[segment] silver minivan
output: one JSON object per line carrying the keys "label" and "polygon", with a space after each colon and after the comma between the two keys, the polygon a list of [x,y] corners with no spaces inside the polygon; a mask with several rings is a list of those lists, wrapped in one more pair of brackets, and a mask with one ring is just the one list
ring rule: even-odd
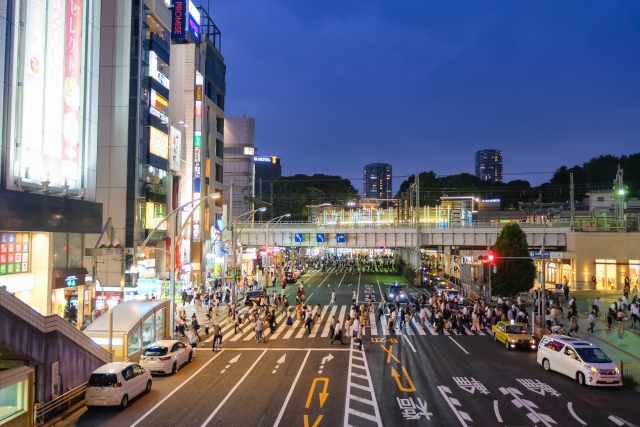
{"label": "silver minivan", "polygon": [[577,380],[579,384],[593,386],[622,386],[622,380],[620,372],[616,364],[599,348],[588,342],[562,335],[543,335],[538,346],[537,361],[547,371],[556,371]]}

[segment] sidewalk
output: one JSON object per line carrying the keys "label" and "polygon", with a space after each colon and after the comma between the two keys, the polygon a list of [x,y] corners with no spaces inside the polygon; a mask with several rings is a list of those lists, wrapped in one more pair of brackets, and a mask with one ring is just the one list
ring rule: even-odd
{"label": "sidewalk", "polygon": [[[618,363],[622,360],[640,363],[640,329],[632,330],[629,329],[631,323],[629,321],[625,322],[625,327],[624,331],[618,332],[616,320],[612,325],[612,329],[607,331],[607,323],[596,319],[595,332],[587,332],[589,325],[587,321],[588,315],[590,313],[593,301],[596,297],[600,296],[600,312],[606,312],[611,303],[618,300],[622,295],[622,291],[590,291],[575,291],[570,293],[570,298],[575,296],[578,314],[579,338],[599,346],[605,351],[614,362]],[[565,316],[562,320],[568,331],[568,323]],[[567,313],[568,302],[563,302],[563,307]]]}

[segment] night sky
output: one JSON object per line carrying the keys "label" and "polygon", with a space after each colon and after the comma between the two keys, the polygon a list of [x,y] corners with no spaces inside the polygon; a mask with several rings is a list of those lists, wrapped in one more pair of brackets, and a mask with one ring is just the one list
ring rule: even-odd
{"label": "night sky", "polygon": [[260,154],[281,156],[284,175],[322,173],[343,175],[361,190],[362,165],[377,160],[393,164],[395,191],[406,175],[431,169],[440,175],[474,171],[474,151],[483,148],[503,149],[505,180],[526,179],[536,185],[549,179],[552,174],[522,174],[552,171],[564,164],[572,167],[600,154],[628,154],[640,151],[640,1],[440,1],[210,0],[210,14],[222,32],[222,51],[227,67],[227,93],[225,114],[229,117],[245,115],[256,118],[256,143]]}

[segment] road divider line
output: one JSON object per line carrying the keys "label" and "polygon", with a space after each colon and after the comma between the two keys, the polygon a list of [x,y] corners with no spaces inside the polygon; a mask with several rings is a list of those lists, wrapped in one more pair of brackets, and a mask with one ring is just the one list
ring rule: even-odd
{"label": "road divider line", "polygon": [[276,420],[273,427],[278,427],[281,420],[283,416],[289,401],[300,377],[304,367],[310,354],[311,350],[307,350],[307,353],[298,371],[291,387],[283,404]]}
{"label": "road divider line", "polygon": [[577,416],[573,409],[572,402],[568,402],[567,406],[570,413],[581,425],[585,426],[588,424],[581,419]]}
{"label": "road divider line", "polygon": [[[463,427],[468,427],[463,417],[456,407],[447,394],[447,393],[451,393],[450,389],[448,387],[444,386],[438,386],[437,388],[441,393],[445,400],[448,404],[456,416]],[[466,412],[465,415],[467,415]]]}
{"label": "road divider line", "polygon": [[403,335],[403,339],[404,337],[405,339],[409,345],[412,349],[415,354],[417,352],[415,348],[408,338],[407,337],[406,335]]}
{"label": "road divider line", "polygon": [[183,386],[194,378],[211,363],[218,357],[225,352],[225,348],[207,362],[198,370],[178,386],[170,393],[154,406],[130,426],[135,427],[173,395],[180,390]]}
{"label": "road divider line", "polygon": [[337,305],[333,305],[330,312],[326,322],[325,327],[321,335],[321,337],[328,337],[329,334],[332,317],[335,316],[338,307]]}
{"label": "road divider line", "polygon": [[497,420],[499,423],[503,423],[503,421],[500,415],[498,407],[498,401],[496,400],[494,400],[493,404],[494,410]]}
{"label": "road divider line", "polygon": [[208,418],[204,422],[201,427],[205,427],[222,407],[235,391],[251,372],[258,363],[262,357],[267,353],[265,349],[263,352],[246,372],[243,376],[229,392],[225,397],[218,405]]}
{"label": "road divider line", "polygon": [[458,343],[457,343],[455,339],[454,339],[450,336],[449,335],[449,339],[455,343],[458,347],[468,355],[470,354]]}

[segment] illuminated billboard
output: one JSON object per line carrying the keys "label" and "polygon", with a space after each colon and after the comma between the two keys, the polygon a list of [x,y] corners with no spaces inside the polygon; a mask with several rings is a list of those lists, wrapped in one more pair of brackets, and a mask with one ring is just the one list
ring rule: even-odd
{"label": "illuminated billboard", "polygon": [[180,172],[181,148],[181,141],[182,135],[180,130],[172,126],[170,127],[169,162],[169,166],[170,170],[176,171]]}
{"label": "illuminated billboard", "polygon": [[169,151],[168,144],[169,142],[167,134],[153,127],[149,127],[149,147],[150,153],[160,157],[164,159],[169,159]]}
{"label": "illuminated billboard", "polygon": [[173,0],[172,18],[172,22],[171,39],[182,39],[186,38],[186,25],[188,12],[187,11],[187,0]]}
{"label": "illuminated billboard", "polygon": [[168,89],[170,89],[170,82],[168,78],[160,71],[158,62],[158,58],[157,54],[153,51],[149,51],[149,76],[153,78],[164,86]]}
{"label": "illuminated billboard", "polygon": [[19,146],[14,163],[17,167],[14,174],[25,180],[48,181],[53,185],[67,185],[72,188],[80,188],[84,130],[81,118],[83,109],[89,108],[81,97],[89,97],[81,72],[94,48],[83,42],[86,0],[25,0],[20,2],[22,30],[18,38],[16,49],[18,53],[16,69],[21,70],[14,78],[16,86],[21,88],[15,94],[15,103],[17,107],[13,112],[13,137]]}
{"label": "illuminated billboard", "polygon": [[191,0],[188,0],[189,10],[188,24],[188,28],[189,32],[193,35],[195,39],[199,42],[200,38],[200,24],[201,22],[200,17],[200,13],[197,8],[192,2]]}

